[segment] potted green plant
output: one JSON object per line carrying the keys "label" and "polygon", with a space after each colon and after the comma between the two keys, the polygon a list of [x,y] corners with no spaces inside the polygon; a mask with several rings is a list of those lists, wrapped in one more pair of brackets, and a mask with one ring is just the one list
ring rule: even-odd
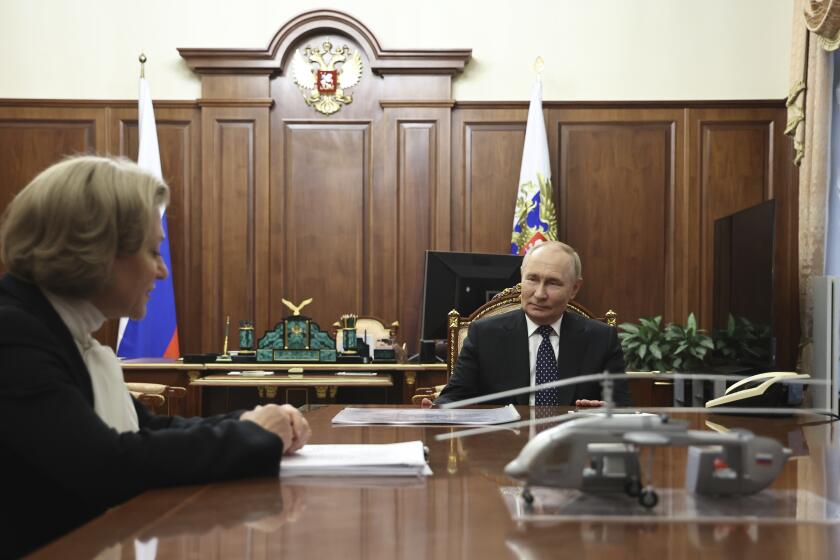
{"label": "potted green plant", "polygon": [[770,342],[771,335],[769,326],[759,323],[755,323],[744,317],[736,317],[729,314],[726,329],[716,330],[713,335],[714,341],[714,357],[718,362],[725,363],[753,364],[758,363],[766,363],[770,357]]}
{"label": "potted green plant", "polygon": [[700,369],[708,360],[709,352],[715,348],[712,338],[707,335],[704,330],[698,328],[695,316],[692,312],[688,317],[685,327],[670,322],[665,329],[664,337],[671,344],[670,365],[672,370],[679,371],[690,371]]}
{"label": "potted green plant", "polygon": [[714,343],[704,330],[698,328],[695,316],[692,312],[688,317],[685,327],[671,322],[663,327],[661,316],[640,318],[638,324],[630,323],[623,323],[618,326],[620,339],[628,371],[688,371],[695,370],[703,366],[711,355],[710,351],[714,349]]}
{"label": "potted green plant", "polygon": [[665,371],[669,369],[665,359],[670,352],[670,343],[665,339],[661,316],[640,318],[638,324],[630,323],[623,323],[618,326],[619,332],[618,336],[621,342],[626,364],[628,370],[637,371]]}

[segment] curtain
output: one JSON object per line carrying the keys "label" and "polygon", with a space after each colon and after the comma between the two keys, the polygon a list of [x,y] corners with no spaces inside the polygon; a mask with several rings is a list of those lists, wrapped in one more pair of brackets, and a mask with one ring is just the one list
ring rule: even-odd
{"label": "curtain", "polygon": [[786,133],[794,138],[795,164],[799,166],[799,293],[800,297],[802,345],[800,371],[808,372],[812,370],[811,350],[813,305],[808,279],[813,276],[824,274],[827,207],[830,156],[829,151],[833,93],[833,51],[840,47],[840,0],[794,0],[794,11],[791,56],[791,85],[787,101],[788,113]]}
{"label": "curtain", "polygon": [[840,276],[840,50],[834,52],[833,57],[834,76],[831,131],[830,138],[830,178],[828,194],[824,274],[831,276]]}

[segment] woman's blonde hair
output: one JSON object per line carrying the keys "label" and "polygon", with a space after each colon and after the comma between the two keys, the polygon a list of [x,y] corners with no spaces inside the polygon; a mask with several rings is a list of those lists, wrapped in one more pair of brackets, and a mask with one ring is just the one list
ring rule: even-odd
{"label": "woman's blonde hair", "polygon": [[67,159],[49,167],[32,180],[12,201],[6,209],[0,229],[0,257],[10,273],[56,294],[73,297],[88,297],[100,291],[107,283],[115,257],[136,253],[147,238],[161,206],[168,204],[169,192],[167,185],[128,159],[91,156],[81,156]]}

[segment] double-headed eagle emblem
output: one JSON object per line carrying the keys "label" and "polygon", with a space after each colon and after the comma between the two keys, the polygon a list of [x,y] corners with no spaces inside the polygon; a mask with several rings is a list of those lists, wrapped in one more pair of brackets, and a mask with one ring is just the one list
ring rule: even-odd
{"label": "double-headed eagle emblem", "polygon": [[[291,72],[294,80],[304,95],[305,102],[326,116],[336,112],[344,105],[352,102],[352,95],[345,91],[359,83],[362,72],[362,60],[358,50],[351,55],[348,45],[335,49],[328,39],[318,50],[306,46],[302,55],[298,48],[292,59]],[[313,67],[313,62],[319,66]]]}

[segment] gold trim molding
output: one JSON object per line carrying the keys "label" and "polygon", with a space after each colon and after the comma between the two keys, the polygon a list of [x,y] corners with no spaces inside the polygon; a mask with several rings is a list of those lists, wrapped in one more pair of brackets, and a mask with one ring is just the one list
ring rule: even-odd
{"label": "gold trim molding", "polygon": [[246,98],[236,99],[225,99],[201,98],[196,101],[199,107],[216,107],[239,108],[271,108],[274,104],[274,100],[269,98],[257,99]]}
{"label": "gold trim molding", "polygon": [[384,109],[405,108],[437,108],[450,109],[454,108],[456,102],[453,98],[446,100],[379,100],[380,107]]}

